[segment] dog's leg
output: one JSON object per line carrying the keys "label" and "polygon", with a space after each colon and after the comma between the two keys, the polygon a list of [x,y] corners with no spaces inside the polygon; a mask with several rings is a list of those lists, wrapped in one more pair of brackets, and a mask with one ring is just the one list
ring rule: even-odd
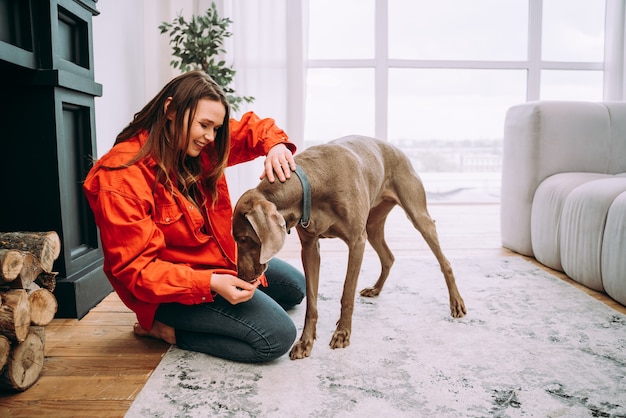
{"label": "dog's leg", "polygon": [[301,256],[304,272],[306,279],[306,309],[304,327],[300,339],[295,343],[290,352],[290,357],[292,360],[305,358],[310,356],[316,335],[316,327],[318,316],[317,304],[320,263],[319,240],[317,237],[308,236],[298,231],[302,247],[301,252]]}
{"label": "dog's leg", "polygon": [[414,225],[422,235],[438,261],[448,289],[450,302],[451,315],[456,318],[463,317],[467,312],[464,302],[457,287],[455,278],[450,264],[441,249],[434,221],[425,210],[417,215]]}
{"label": "dog's leg", "polygon": [[349,245],[349,249],[347,271],[341,301],[341,311],[339,320],[338,320],[336,329],[331,339],[330,347],[334,349],[347,347],[350,342],[350,338],[356,288],[364,254],[366,239],[365,232],[362,236],[356,239]]}
{"label": "dog's leg", "polygon": [[451,315],[456,318],[463,317],[467,312],[464,302],[457,287],[455,278],[450,263],[444,255],[441,249],[435,224],[428,212],[427,207],[426,196],[422,182],[417,176],[403,176],[401,187],[395,187],[400,200],[400,204],[416,229],[420,232],[438,261],[448,289],[449,294]]}
{"label": "dog's leg", "polygon": [[395,259],[385,240],[384,231],[385,222],[389,213],[397,204],[392,201],[384,201],[377,206],[373,208],[370,212],[366,227],[368,236],[368,240],[372,247],[376,252],[380,260],[381,266],[381,272],[379,277],[374,286],[365,288],[360,291],[360,295],[366,297],[372,297],[377,296],[381,292]]}
{"label": "dog's leg", "polygon": [[428,221],[423,221],[422,224],[426,223],[426,225],[421,232],[439,263],[448,289],[450,302],[451,315],[456,318],[463,317],[467,312],[464,302],[457,287],[456,282],[450,263],[444,255],[439,244],[438,237],[435,227],[434,221],[428,217]]}

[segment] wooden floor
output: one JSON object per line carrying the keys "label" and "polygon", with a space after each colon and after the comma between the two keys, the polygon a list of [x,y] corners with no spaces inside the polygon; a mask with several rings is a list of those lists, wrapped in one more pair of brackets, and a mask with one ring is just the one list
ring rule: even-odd
{"label": "wooden floor", "polygon": [[[81,320],[56,319],[46,327],[45,363],[39,381],[29,389],[20,393],[0,393],[0,417],[123,417],[169,346],[163,342],[134,336],[131,331],[135,318],[115,294],[111,294]],[[436,221],[442,248],[454,266],[454,258],[478,256],[517,256],[501,247],[499,233],[499,205],[430,205],[430,214]],[[412,229],[402,212],[393,210],[386,229],[387,242],[396,256],[431,256],[429,250],[417,232]],[[626,314],[626,308],[607,297],[577,284],[558,272],[545,269],[617,310]],[[323,257],[345,256],[347,248],[340,240],[322,240]],[[291,233],[279,258],[299,258],[297,234]],[[365,256],[375,256],[370,248]]]}

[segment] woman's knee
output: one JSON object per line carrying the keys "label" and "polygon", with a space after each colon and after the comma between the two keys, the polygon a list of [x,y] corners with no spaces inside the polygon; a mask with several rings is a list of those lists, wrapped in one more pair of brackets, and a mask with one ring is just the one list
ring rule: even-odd
{"label": "woman's knee", "polygon": [[268,331],[265,335],[263,343],[258,346],[257,350],[262,360],[260,361],[268,361],[276,359],[282,356],[290,350],[297,336],[297,330],[295,325],[291,319],[287,317],[288,320],[279,323],[275,323],[273,329]]}
{"label": "woman's knee", "polygon": [[284,261],[277,259],[270,260],[266,274],[269,284],[267,288],[261,289],[283,307],[287,309],[299,304],[304,299],[306,286],[304,275],[294,267]]}

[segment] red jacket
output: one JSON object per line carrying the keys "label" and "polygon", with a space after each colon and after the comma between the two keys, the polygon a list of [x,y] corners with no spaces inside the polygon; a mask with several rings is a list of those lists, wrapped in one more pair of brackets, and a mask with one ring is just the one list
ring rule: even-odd
{"label": "red jacket", "polygon": [[[209,224],[205,226],[204,218],[197,208],[178,191],[173,194],[161,184],[155,186],[155,161],[149,157],[127,168],[116,170],[101,169],[101,164],[112,168],[126,163],[136,155],[148,134],[144,132],[136,137],[116,145],[97,161],[86,177],[83,187],[99,229],[104,257],[104,272],[121,299],[136,314],[141,327],[151,330],[155,313],[160,303],[176,302],[184,304],[195,304],[213,301],[210,284],[213,272],[236,274],[236,247],[232,234],[232,204],[224,175],[217,183],[218,199],[215,205],[207,209]],[[295,145],[289,142],[286,133],[276,126],[272,119],[259,119],[253,112],[247,112],[240,121],[230,120],[231,146],[228,166],[248,161],[267,154],[270,148],[278,143],[284,143],[295,153]]]}

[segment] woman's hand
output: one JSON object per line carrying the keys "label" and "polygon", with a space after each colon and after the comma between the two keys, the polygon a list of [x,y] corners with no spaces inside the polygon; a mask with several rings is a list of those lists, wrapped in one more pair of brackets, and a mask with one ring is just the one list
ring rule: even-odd
{"label": "woman's hand", "polygon": [[250,300],[253,296],[255,291],[259,284],[258,280],[251,283],[229,274],[213,273],[211,280],[211,290],[217,293],[233,305]]}
{"label": "woman's hand", "polygon": [[268,181],[272,184],[275,180],[275,173],[281,183],[290,178],[291,172],[295,170],[296,166],[295,161],[291,152],[286,145],[279,143],[272,147],[267,154],[264,165],[265,169],[259,178],[262,180],[267,177]]}

